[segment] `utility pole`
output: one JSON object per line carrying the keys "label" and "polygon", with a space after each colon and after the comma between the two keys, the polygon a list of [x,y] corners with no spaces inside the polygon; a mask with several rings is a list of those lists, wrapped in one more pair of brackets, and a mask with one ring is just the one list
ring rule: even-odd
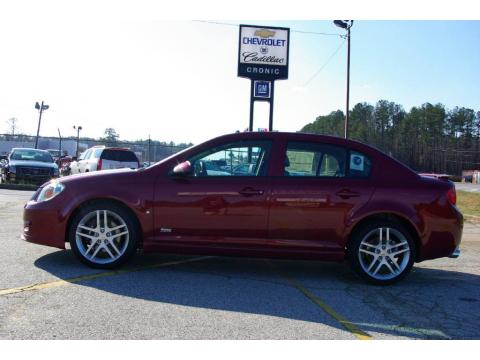
{"label": "utility pole", "polygon": [[41,105],[37,102],[36,101],[35,107],[38,111],[39,109],[39,116],[37,132],[35,144],[35,149],[39,148],[38,147],[39,132],[40,130],[41,120],[43,111],[48,109],[49,107],[49,105],[44,104],[43,100],[41,104]]}
{"label": "utility pole", "polygon": [[79,133],[81,129],[82,131],[82,126],[75,126],[74,124],[73,128],[77,130],[77,134],[76,149],[76,158],[78,159],[79,143]]}
{"label": "utility pole", "polygon": [[61,129],[57,128],[59,136],[59,157],[63,156],[62,155],[62,140],[60,130]]}
{"label": "utility pole", "polygon": [[335,25],[344,29],[347,31],[346,40],[347,38],[347,80],[346,101],[346,105],[345,124],[344,135],[345,139],[348,139],[349,131],[349,106],[350,72],[350,46],[351,36],[350,29],[353,24],[353,20],[334,20]]}

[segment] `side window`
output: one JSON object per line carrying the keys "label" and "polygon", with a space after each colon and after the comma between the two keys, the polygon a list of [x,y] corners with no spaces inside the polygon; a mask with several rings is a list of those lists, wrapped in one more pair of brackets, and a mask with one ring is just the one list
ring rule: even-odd
{"label": "side window", "polygon": [[89,150],[87,150],[82,160],[84,160],[89,159],[90,155],[91,155],[92,151],[90,148]]}
{"label": "side window", "polygon": [[341,167],[341,166],[338,158],[330,154],[326,153],[325,153],[322,159],[322,164],[321,162],[320,167],[319,176],[325,176],[330,177],[337,176],[341,172],[343,177],[344,176],[344,172]]}
{"label": "side window", "polygon": [[253,142],[239,142],[214,148],[197,155],[190,159],[193,169],[193,176],[199,177],[224,176],[265,176],[267,171],[267,163],[269,156],[271,145],[271,141],[255,141]]}
{"label": "side window", "polygon": [[93,157],[97,159],[99,159],[101,155],[103,150],[105,149],[102,148],[98,148],[94,150],[94,154]]}
{"label": "side window", "polygon": [[286,176],[304,176],[327,177],[345,177],[345,168],[346,151],[343,147],[332,145],[315,143],[297,142],[289,142],[287,146],[284,174]]}
{"label": "side window", "polygon": [[349,176],[357,178],[364,178],[369,176],[371,171],[372,164],[370,158],[364,154],[356,151],[351,150],[349,156]]}

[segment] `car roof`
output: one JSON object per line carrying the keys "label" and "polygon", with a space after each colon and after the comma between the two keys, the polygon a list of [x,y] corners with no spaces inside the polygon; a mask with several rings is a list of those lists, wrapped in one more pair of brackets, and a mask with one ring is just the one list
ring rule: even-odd
{"label": "car roof", "polygon": [[96,145],[86,150],[95,149],[111,150],[120,151],[132,151],[132,150],[128,148],[116,147],[108,147],[104,145]]}
{"label": "car roof", "polygon": [[355,148],[371,152],[372,150],[381,152],[381,151],[370,145],[354,140],[341,138],[341,137],[325,135],[297,132],[240,132],[236,133],[233,133],[220,136],[211,140],[253,140],[270,139],[285,138],[291,141],[305,141],[326,142],[332,144],[347,146],[352,146]]}

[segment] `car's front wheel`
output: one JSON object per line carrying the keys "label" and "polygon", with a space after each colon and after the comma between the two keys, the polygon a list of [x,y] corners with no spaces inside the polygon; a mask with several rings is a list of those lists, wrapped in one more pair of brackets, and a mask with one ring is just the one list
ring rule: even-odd
{"label": "car's front wheel", "polygon": [[136,249],[138,234],[138,229],[131,214],[124,208],[113,203],[102,201],[93,203],[83,207],[75,216],[72,221],[69,230],[69,239],[72,251],[82,262],[92,267],[99,268],[114,268],[126,262],[134,253]]}
{"label": "car's front wheel", "polygon": [[412,237],[407,229],[399,223],[391,221],[377,221],[369,223],[354,233],[348,251],[350,261],[354,271],[361,277],[371,283],[379,285],[387,285],[398,281],[405,277],[410,271],[413,265],[415,257],[415,248]]}

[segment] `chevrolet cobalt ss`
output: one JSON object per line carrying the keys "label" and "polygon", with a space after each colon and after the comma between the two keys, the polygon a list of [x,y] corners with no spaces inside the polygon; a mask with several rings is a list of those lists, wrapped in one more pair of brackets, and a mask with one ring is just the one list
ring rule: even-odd
{"label": "chevrolet cobalt ss", "polygon": [[69,241],[73,253],[84,263],[95,268],[113,268],[126,262],[137,250],[166,252],[340,261],[347,259],[358,275],[373,284],[388,284],[400,280],[409,272],[414,262],[443,257],[458,257],[464,218],[455,206],[456,194],[454,185],[450,181],[423,177],[381,152],[358,142],[331,137],[296,133],[238,133],[220,137],[182,151],[148,168],[114,170],[69,176],[44,184],[25,206],[23,238],[30,242],[61,248]]}

